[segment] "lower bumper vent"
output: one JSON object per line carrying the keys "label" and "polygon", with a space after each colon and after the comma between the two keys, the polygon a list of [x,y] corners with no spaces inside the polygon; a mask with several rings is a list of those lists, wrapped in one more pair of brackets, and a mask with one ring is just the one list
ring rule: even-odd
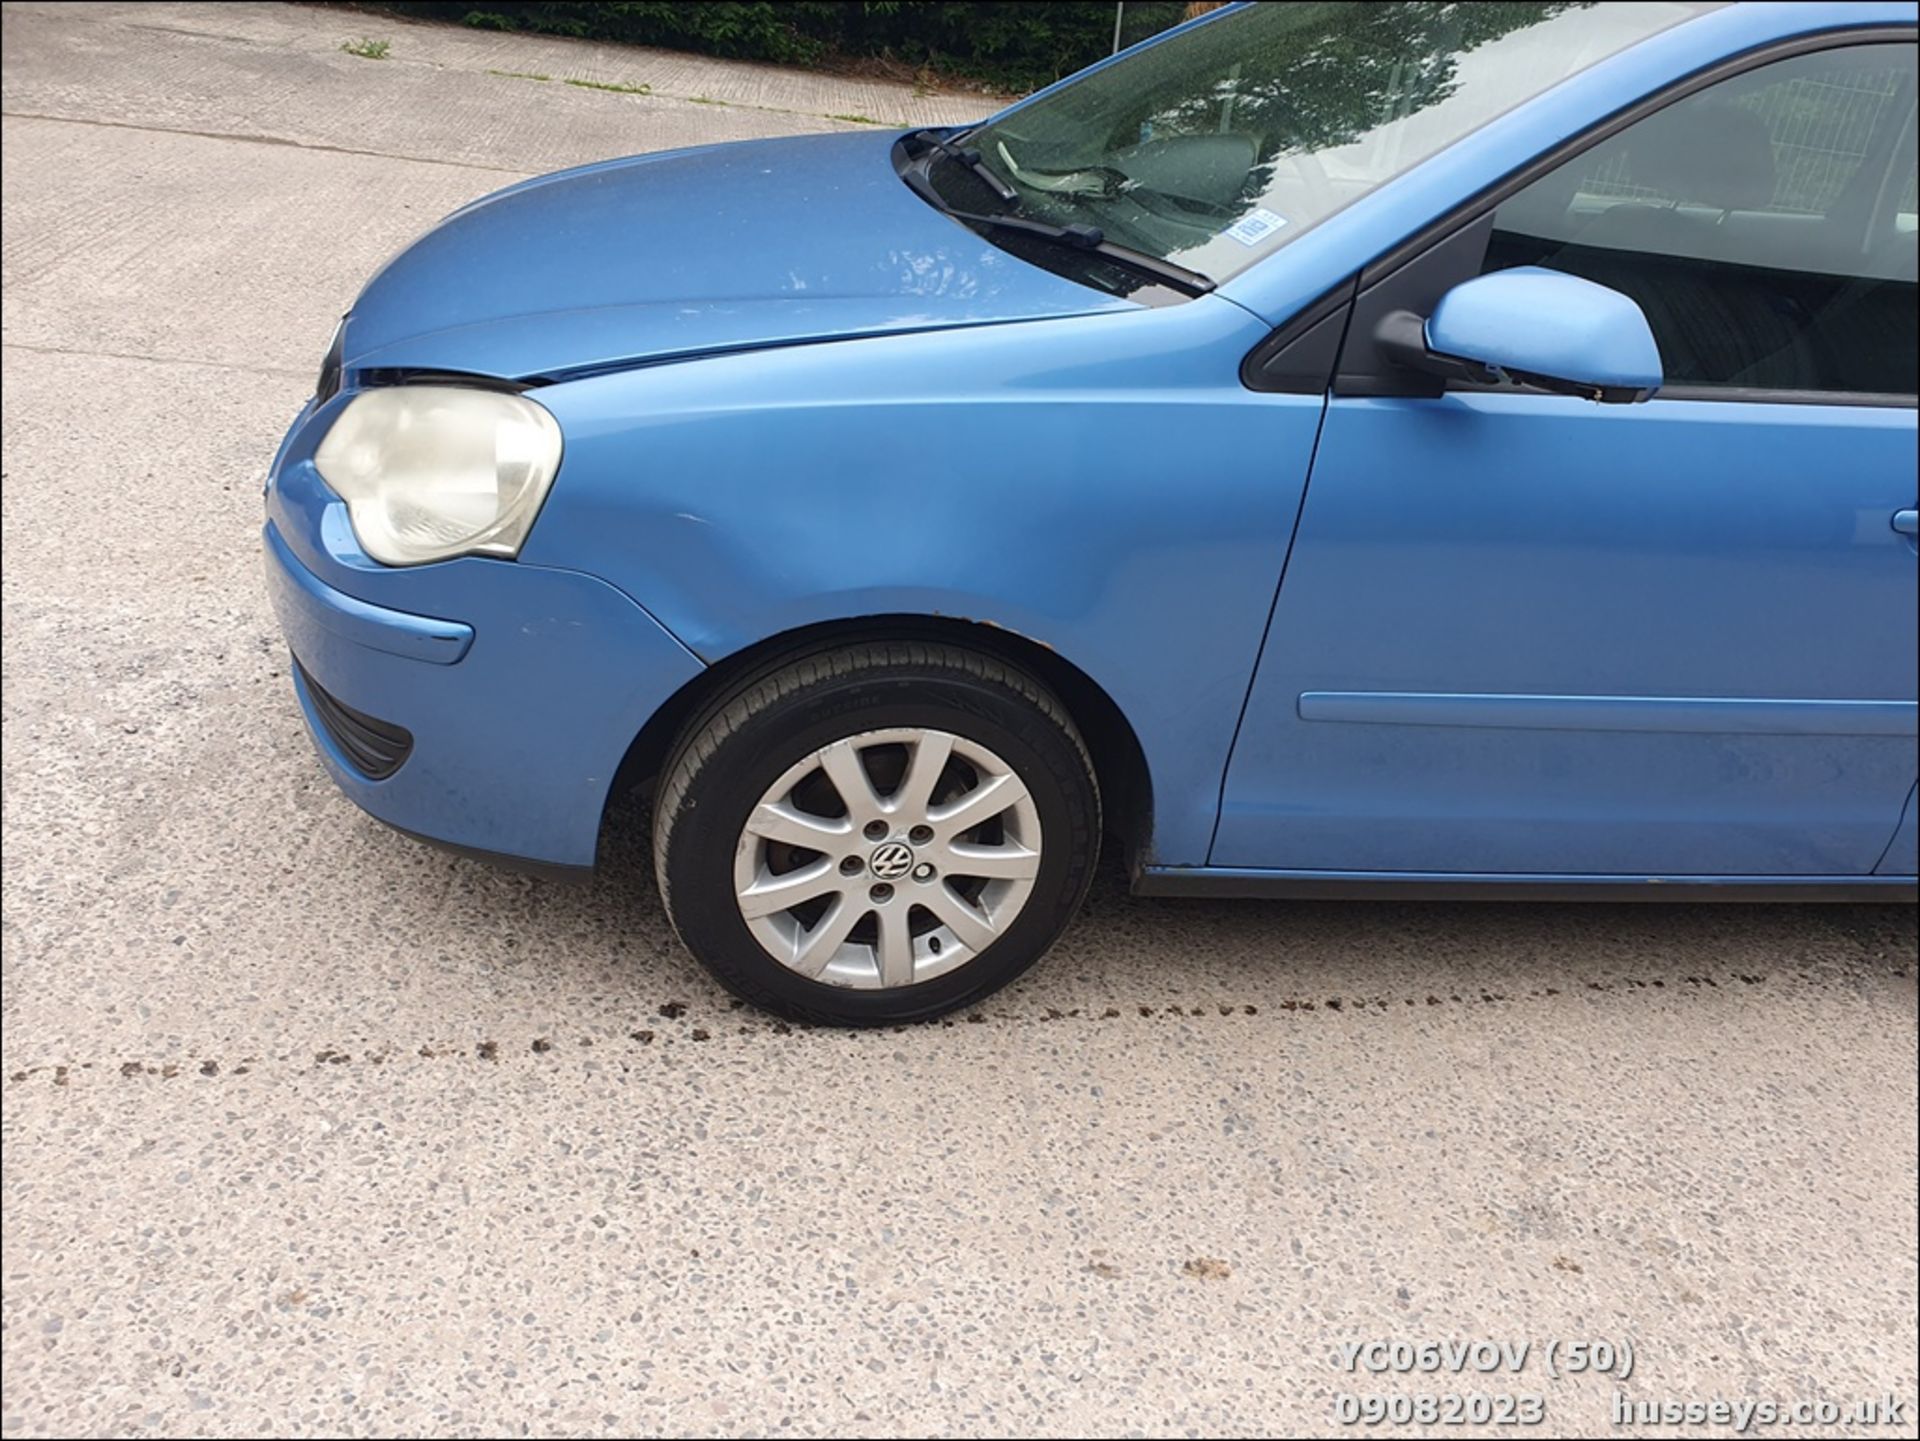
{"label": "lower bumper vent", "polygon": [[353,767],[368,779],[381,780],[391,776],[407,759],[413,744],[412,734],[403,728],[367,715],[346,705],[327,692],[296,660],[295,665],[311,699],[315,713],[328,736]]}

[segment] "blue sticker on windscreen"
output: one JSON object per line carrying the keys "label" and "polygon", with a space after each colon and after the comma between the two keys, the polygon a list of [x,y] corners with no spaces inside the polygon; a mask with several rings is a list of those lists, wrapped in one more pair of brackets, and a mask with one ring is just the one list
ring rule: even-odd
{"label": "blue sticker on windscreen", "polygon": [[1257,244],[1282,228],[1288,223],[1285,218],[1265,208],[1258,208],[1224,231],[1223,234],[1245,245],[1250,246]]}

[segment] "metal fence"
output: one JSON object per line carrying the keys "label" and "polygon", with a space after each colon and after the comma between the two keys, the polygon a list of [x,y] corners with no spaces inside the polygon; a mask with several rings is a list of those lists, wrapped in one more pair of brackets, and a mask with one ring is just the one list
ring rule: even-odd
{"label": "metal fence", "polygon": [[[1733,103],[1759,115],[1767,126],[1775,162],[1775,185],[1770,211],[1824,215],[1829,211],[1865,157],[1877,121],[1899,92],[1896,73],[1847,69],[1823,75],[1802,75],[1756,90]],[[1677,199],[1632,182],[1624,150],[1606,159],[1581,185],[1582,194],[1605,199]],[[1912,209],[1915,181],[1910,174],[1903,209]]]}

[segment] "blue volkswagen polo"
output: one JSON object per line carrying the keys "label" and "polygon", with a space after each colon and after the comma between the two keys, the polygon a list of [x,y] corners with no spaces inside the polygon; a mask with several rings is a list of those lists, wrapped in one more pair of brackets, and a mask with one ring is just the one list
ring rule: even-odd
{"label": "blue volkswagen polo", "polygon": [[981,998],[1037,960],[1081,904],[1103,832],[1125,849],[1135,889],[1153,895],[1914,896],[1916,857],[1916,8],[1912,3],[1236,5],[1170,32],[970,127],[715,146],[608,161],[519,184],[461,209],[387,264],[349,309],[267,484],[266,567],[316,747],[341,789],[380,820],[437,842],[561,868],[590,867],[610,796],[650,784],[659,889],[684,943],[739,996],[797,1017],[858,1025],[930,1017]]}

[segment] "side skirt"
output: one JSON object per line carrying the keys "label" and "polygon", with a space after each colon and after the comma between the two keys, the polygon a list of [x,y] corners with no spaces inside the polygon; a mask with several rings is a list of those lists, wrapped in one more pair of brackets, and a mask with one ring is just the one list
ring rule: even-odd
{"label": "side skirt", "polygon": [[1357,872],[1149,866],[1135,871],[1131,890],[1141,896],[1234,899],[1293,899],[1668,902],[1872,902],[1913,904],[1920,900],[1920,880],[1910,876],[1663,876],[1499,875]]}

